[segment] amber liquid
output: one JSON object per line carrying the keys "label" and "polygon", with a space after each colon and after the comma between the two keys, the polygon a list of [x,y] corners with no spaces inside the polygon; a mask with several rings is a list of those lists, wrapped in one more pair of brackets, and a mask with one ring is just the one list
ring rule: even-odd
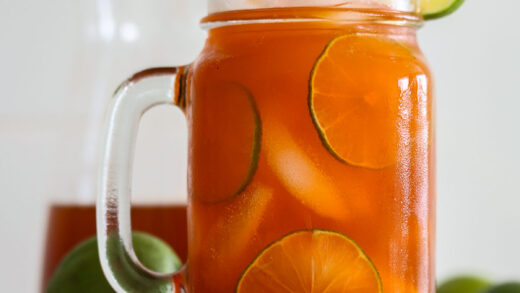
{"label": "amber liquid", "polygon": [[[286,22],[224,26],[210,30],[204,51],[188,70],[185,106],[190,128],[190,175],[192,179],[190,199],[188,287],[191,293],[234,292],[242,273],[261,251],[288,233],[305,229],[323,229],[337,231],[354,239],[372,260],[380,274],[385,292],[434,292],[434,202],[432,104],[430,73],[417,46],[414,28],[373,23],[309,22]],[[391,81],[396,87],[403,78],[411,82],[401,88],[402,92],[393,102],[401,120],[387,127],[399,136],[395,164],[384,168],[363,168],[341,162],[328,151],[318,135],[309,110],[309,80],[315,62],[329,42],[338,36],[358,33],[389,37],[406,45],[415,57],[409,71]],[[261,138],[255,138],[251,115],[246,102],[237,106],[238,96],[245,92],[253,98],[260,118],[256,123],[261,127]],[[240,141],[239,134],[251,131],[250,139],[261,139],[254,174],[247,180],[252,146],[247,139]],[[375,89],[380,83],[388,82],[386,74],[381,81],[369,72],[359,76],[352,74],[350,78]],[[330,75],[331,81],[342,70],[338,69]],[[348,114],[351,109],[339,109]],[[243,179],[247,184],[239,189]],[[226,113],[227,117],[219,117],[220,113]]]}
{"label": "amber liquid", "polygon": [[[42,284],[44,289],[50,278],[65,255],[78,244],[84,240],[96,235],[96,220],[95,207],[91,205],[53,205],[50,209],[44,259]],[[143,231],[159,237],[168,243],[177,253],[184,263],[186,261],[187,253],[187,238],[186,207],[181,205],[159,205],[141,206],[137,205],[132,207],[132,229],[135,231]]]}

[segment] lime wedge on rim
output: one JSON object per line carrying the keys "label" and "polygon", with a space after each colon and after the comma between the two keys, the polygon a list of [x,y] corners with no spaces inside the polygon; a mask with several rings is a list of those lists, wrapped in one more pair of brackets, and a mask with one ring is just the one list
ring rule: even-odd
{"label": "lime wedge on rim", "polygon": [[422,16],[423,14],[424,19],[429,20],[438,18],[446,16],[454,12],[463,4],[464,0],[420,0],[420,9]]}

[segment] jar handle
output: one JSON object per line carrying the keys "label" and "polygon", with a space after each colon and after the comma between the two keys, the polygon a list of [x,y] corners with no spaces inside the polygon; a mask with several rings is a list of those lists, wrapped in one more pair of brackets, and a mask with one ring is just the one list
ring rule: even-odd
{"label": "jar handle", "polygon": [[175,105],[184,110],[186,105],[184,90],[186,81],[187,67],[157,68],[145,70],[136,74],[124,82],[115,92],[107,115],[104,127],[104,142],[100,170],[97,205],[97,231],[99,255],[104,274],[111,285],[117,293],[130,292],[180,292],[184,289],[184,277],[183,270],[170,274],[163,274],[151,271],[140,263],[134,251],[131,234],[131,178],[135,141],[141,116],[149,109],[155,106],[164,104]]}

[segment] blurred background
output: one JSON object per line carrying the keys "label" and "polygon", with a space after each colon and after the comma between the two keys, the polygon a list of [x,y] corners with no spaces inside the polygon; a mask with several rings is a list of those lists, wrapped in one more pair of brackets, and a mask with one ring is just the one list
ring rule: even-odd
{"label": "blurred background", "polygon": [[[148,67],[187,64],[196,57],[203,44],[205,33],[199,28],[198,21],[206,13],[205,0],[86,0],[70,1],[0,0],[0,195],[0,289],[4,292],[35,292],[39,291],[49,204],[57,202],[89,203],[94,200],[95,165],[97,129],[109,96],[119,83],[134,72]],[[437,269],[439,280],[460,272],[479,273],[497,280],[520,279],[520,171],[520,116],[518,112],[520,105],[520,31],[516,20],[520,2],[516,0],[487,1],[468,0],[458,12],[447,18],[427,23],[419,32],[419,41],[434,73],[436,84],[438,149],[437,192],[438,196]],[[146,115],[141,126],[134,170],[134,201],[185,202],[186,176],[186,127],[182,114],[170,108],[156,108]]]}

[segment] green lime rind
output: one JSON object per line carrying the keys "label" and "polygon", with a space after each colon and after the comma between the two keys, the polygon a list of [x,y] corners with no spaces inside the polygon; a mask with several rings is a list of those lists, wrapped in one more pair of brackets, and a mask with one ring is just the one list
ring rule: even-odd
{"label": "green lime rind", "polygon": [[346,35],[342,35],[335,37],[327,43],[327,44],[316,60],[312,68],[308,84],[308,97],[307,102],[313,124],[318,134],[318,136],[322,144],[329,153],[336,159],[341,162],[347,164],[351,164],[338,155],[329,143],[327,136],[323,131],[321,125],[315,112],[314,105],[314,92],[313,81],[315,77],[316,73],[316,69],[318,65],[324,56],[326,56],[331,46],[339,39],[344,37],[356,35],[354,34],[348,34]]}
{"label": "green lime rind", "polygon": [[483,293],[520,293],[520,283],[518,282],[507,282],[509,283],[505,283],[497,285],[487,290],[482,292]]}
{"label": "green lime rind", "polygon": [[483,278],[475,276],[460,276],[458,277],[452,278],[446,281],[440,285],[437,289],[437,293],[482,293],[482,291],[491,287],[493,285],[489,281]]}
{"label": "green lime rind", "polygon": [[[338,40],[349,37],[353,37],[362,35],[364,34],[352,33],[337,36],[330,40],[317,58],[311,70],[308,85],[308,91],[307,106],[308,106],[312,122],[317,132],[319,138],[322,144],[329,153],[337,160],[352,167],[376,170],[385,168],[391,165],[386,166],[374,167],[363,164],[352,162],[344,158],[339,154],[337,152],[329,141],[329,139],[324,131],[324,127],[321,124],[314,108],[314,94],[315,90],[313,84],[316,75],[316,71],[323,58],[327,56],[329,50]],[[407,46],[392,39],[386,38],[386,40],[394,43],[408,50],[413,54],[412,49]]]}
{"label": "green lime rind", "polygon": [[235,287],[235,293],[238,293],[239,286],[243,278],[247,273],[250,269],[263,254],[271,248],[281,242],[288,237],[295,235],[299,233],[331,233],[339,235],[347,240],[356,247],[361,257],[362,257],[368,262],[375,273],[377,277],[379,292],[383,292],[383,286],[380,274],[373,262],[363,250],[359,244],[351,238],[344,234],[333,230],[321,229],[305,229],[293,231],[286,234],[276,240],[272,242],[261,250],[258,254],[248,265],[244,270],[239,278],[236,286]]}
{"label": "green lime rind", "polygon": [[245,191],[252,181],[257,171],[261,148],[262,135],[262,123],[259,110],[256,104],[254,96],[249,89],[240,83],[231,82],[229,83],[239,88],[244,94],[249,104],[252,115],[253,115],[254,125],[253,141],[249,159],[249,167],[247,173],[236,190],[230,194],[226,194],[216,197],[218,198],[209,200],[203,197],[198,197],[197,200],[207,204],[219,204],[230,201]]}
{"label": "green lime rind", "polygon": [[[53,275],[48,285],[46,292],[49,293],[67,292],[84,293],[92,292],[101,293],[113,293],[114,291],[109,284],[104,275],[99,261],[97,241],[97,237],[92,237],[81,243],[68,253],[62,261]],[[142,264],[151,270],[163,273],[171,273],[181,268],[182,264],[176,253],[170,248],[168,244],[156,237],[143,233],[133,232],[133,244],[135,252]]]}
{"label": "green lime rind", "polygon": [[112,293],[114,291],[106,280],[101,269],[98,257],[97,241],[95,237],[87,240],[80,244],[63,259],[58,268],[54,273],[50,281],[46,291],[47,293],[70,292],[76,292],[80,293],[85,292]]}
{"label": "green lime rind", "polygon": [[174,250],[165,242],[159,238],[146,233],[134,232],[133,235],[133,239],[134,251],[140,262],[146,267],[154,272],[163,273],[172,273],[178,270],[182,267],[182,262]]}
{"label": "green lime rind", "polygon": [[242,90],[246,92],[253,114],[254,118],[254,139],[253,146],[251,152],[250,162],[248,174],[237,191],[234,193],[237,195],[243,192],[251,182],[258,168],[258,163],[260,154],[262,135],[262,124],[259,111],[254,98],[253,94],[244,86],[238,84]]}
{"label": "green lime rind", "polygon": [[441,18],[449,15],[456,11],[463,4],[465,0],[454,0],[449,6],[443,9],[436,11],[432,11],[423,13],[422,15],[425,20],[431,20]]}

